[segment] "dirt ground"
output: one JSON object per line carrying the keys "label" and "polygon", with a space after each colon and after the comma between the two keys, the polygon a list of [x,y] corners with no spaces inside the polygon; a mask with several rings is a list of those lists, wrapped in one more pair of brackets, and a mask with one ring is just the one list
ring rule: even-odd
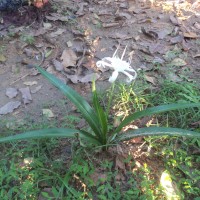
{"label": "dirt ground", "polygon": [[[69,1],[61,0],[50,1],[51,6],[44,8],[33,15],[31,13],[36,12],[26,7],[21,8],[15,13],[10,13],[4,12],[0,13],[0,120],[13,117],[22,119],[28,116],[35,120],[37,120],[46,113],[42,109],[47,108],[52,111],[54,117],[63,112],[66,101],[62,94],[33,69],[33,64],[40,65],[49,72],[54,74],[64,82],[76,89],[82,95],[87,97],[91,90],[91,81],[95,76],[97,80],[97,87],[104,91],[110,85],[108,79],[112,72],[111,70],[103,72],[96,67],[96,62],[104,57],[111,57],[120,43],[118,54],[120,57],[127,44],[125,60],[131,59],[131,65],[135,70],[142,71],[147,82],[156,87],[164,79],[168,79],[175,82],[188,81],[193,81],[199,84],[200,70],[200,0],[170,1],[148,1],[138,0],[134,1],[130,0],[104,0],[100,1],[92,0],[73,0]],[[121,80],[125,80],[125,76],[121,76]]]}

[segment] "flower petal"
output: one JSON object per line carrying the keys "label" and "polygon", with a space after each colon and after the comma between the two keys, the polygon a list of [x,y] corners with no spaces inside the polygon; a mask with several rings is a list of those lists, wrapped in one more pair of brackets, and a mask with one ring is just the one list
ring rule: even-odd
{"label": "flower petal", "polygon": [[117,78],[119,73],[117,72],[119,71],[115,71],[111,74],[113,75],[109,78],[109,82],[113,83]]}
{"label": "flower petal", "polygon": [[123,71],[125,72],[121,72],[124,74],[128,77],[127,82],[129,83],[134,80],[135,80],[137,76],[137,73],[134,69],[135,75],[133,76],[127,72]]}

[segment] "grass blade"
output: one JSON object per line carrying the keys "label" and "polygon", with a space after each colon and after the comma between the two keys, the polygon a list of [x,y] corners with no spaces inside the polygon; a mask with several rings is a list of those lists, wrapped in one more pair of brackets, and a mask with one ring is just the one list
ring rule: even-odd
{"label": "grass blade", "polygon": [[53,129],[48,129],[29,131],[27,132],[14,135],[1,138],[0,139],[0,143],[9,142],[20,140],[34,139],[49,138],[57,137],[68,138],[72,138],[79,137],[82,139],[88,140],[90,142],[95,144],[99,144],[98,140],[92,135],[89,133],[80,131],[75,129],[63,128],[51,128]]}
{"label": "grass blade", "polygon": [[81,96],[74,90],[70,87],[66,85],[61,81],[53,75],[45,71],[45,70],[38,66],[35,66],[42,75],[46,78],[55,86],[62,91],[64,95],[68,97],[71,102],[75,104],[75,105],[79,110],[84,118],[88,123],[96,135],[100,136],[99,123],[98,119],[95,112],[94,111],[84,98]]}
{"label": "grass blade", "polygon": [[181,109],[196,107],[200,107],[200,103],[181,103],[177,104],[171,104],[158,106],[150,108],[146,108],[148,109],[142,111],[136,112],[135,113],[130,115],[124,119],[114,132],[115,133],[117,133],[121,131],[123,127],[127,125],[133,121],[142,117],[148,116],[164,112],[169,111]]}
{"label": "grass blade", "polygon": [[134,130],[128,131],[125,133],[119,134],[116,139],[118,141],[122,141],[131,139],[136,137],[151,136],[162,136],[166,135],[171,136],[177,136],[194,137],[200,137],[200,133],[183,129],[176,128],[158,127],[151,127],[147,128],[142,128]]}

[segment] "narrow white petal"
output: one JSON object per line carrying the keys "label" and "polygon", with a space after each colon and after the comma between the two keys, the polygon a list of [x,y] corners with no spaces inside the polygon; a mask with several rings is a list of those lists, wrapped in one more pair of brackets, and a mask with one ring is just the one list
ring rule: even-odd
{"label": "narrow white petal", "polygon": [[135,70],[135,75],[133,76],[127,72],[126,73],[125,71],[121,73],[126,74],[124,75],[128,76],[127,82],[129,83],[130,82],[136,79],[137,75],[136,71]]}
{"label": "narrow white petal", "polygon": [[117,78],[119,73],[117,72],[119,71],[115,71],[111,74],[113,75],[109,78],[109,82],[113,83]]}

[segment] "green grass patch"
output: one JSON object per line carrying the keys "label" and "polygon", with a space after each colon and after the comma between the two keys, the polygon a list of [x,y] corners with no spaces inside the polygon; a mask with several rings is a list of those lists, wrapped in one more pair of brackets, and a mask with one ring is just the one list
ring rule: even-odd
{"label": "green grass patch", "polygon": [[[120,152],[118,146],[114,146],[103,157],[101,152],[97,149],[92,150],[84,147],[79,138],[71,139],[50,139],[34,140],[23,142],[12,142],[0,145],[0,199],[6,200],[15,199],[23,200],[28,199],[35,200],[42,196],[45,199],[61,199],[65,200],[76,199],[84,200],[88,199],[131,200],[137,199],[141,200],[166,199],[165,191],[161,184],[161,178],[164,171],[169,172],[171,180],[177,194],[177,199],[193,199],[197,200],[200,195],[200,140],[195,138],[191,139],[187,139],[183,137],[157,137],[145,137],[144,141],[140,144],[133,144],[129,143],[125,145],[130,148],[129,153],[125,153],[126,157],[121,156],[119,161],[117,156]],[[135,84],[127,86],[121,84],[117,87],[113,97],[114,101],[111,105],[111,114],[119,113],[119,117],[123,118],[133,112],[140,111],[148,107],[163,104],[182,102],[187,103],[196,103],[200,101],[200,94],[199,89],[194,84],[186,83],[179,83],[165,82],[155,91],[143,84],[139,85]],[[10,121],[2,120],[0,124],[1,134],[5,136],[9,134],[38,129],[58,127],[67,127],[74,128],[81,120],[79,116],[66,115],[58,120],[60,121],[44,119],[39,123],[34,123],[28,120],[21,121],[13,120]],[[161,125],[185,128],[199,132],[200,110],[196,108],[176,111],[171,111],[166,114],[159,114],[155,119],[156,123],[149,126]],[[141,151],[139,157],[136,157],[137,153],[136,150],[130,150],[136,145]],[[102,99],[102,105],[106,100]],[[121,147],[124,151],[123,144]]]}

